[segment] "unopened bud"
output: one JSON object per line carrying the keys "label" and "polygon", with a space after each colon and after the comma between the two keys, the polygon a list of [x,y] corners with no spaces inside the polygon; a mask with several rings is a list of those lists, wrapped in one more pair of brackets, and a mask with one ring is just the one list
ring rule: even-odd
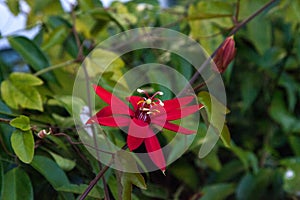
{"label": "unopened bud", "polygon": [[51,134],[51,131],[47,132],[44,128],[43,130],[40,130],[37,135],[38,137],[42,139],[46,137],[46,136]]}
{"label": "unopened bud", "polygon": [[234,58],[236,54],[235,42],[233,36],[226,38],[221,48],[219,48],[216,54],[213,59],[215,64],[213,67],[214,70],[220,73],[223,73],[227,68],[230,63]]}

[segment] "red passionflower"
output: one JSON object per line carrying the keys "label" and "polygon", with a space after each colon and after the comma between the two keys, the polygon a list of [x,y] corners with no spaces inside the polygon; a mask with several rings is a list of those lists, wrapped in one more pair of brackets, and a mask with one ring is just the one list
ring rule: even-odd
{"label": "red passionflower", "polygon": [[180,119],[194,113],[203,107],[203,105],[189,105],[194,99],[193,95],[180,98],[175,98],[170,100],[162,101],[155,96],[164,94],[161,92],[156,92],[151,96],[145,91],[137,88],[137,92],[145,95],[147,97],[133,96],[127,97],[127,100],[131,103],[132,107],[131,109],[130,107],[117,97],[100,86],[94,85],[94,89],[97,95],[105,102],[109,105],[102,109],[87,121],[88,124],[97,123],[104,126],[117,127],[128,127],[127,144],[130,151],[137,149],[143,142],[151,159],[157,167],[159,167],[164,173],[166,165],[164,156],[162,152],[160,144],[152,128],[155,126],[161,127],[172,131],[184,134],[193,134],[197,132],[194,130],[187,129],[169,121]]}

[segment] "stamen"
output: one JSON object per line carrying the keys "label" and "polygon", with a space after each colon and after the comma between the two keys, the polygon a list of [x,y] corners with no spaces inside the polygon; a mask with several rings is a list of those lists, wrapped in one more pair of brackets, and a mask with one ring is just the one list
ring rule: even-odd
{"label": "stamen", "polygon": [[138,87],[137,92],[143,94],[141,93],[145,93],[145,91],[139,88]]}
{"label": "stamen", "polygon": [[146,91],[139,88],[137,90],[138,93],[143,94],[145,94],[149,99],[149,95]]}
{"label": "stamen", "polygon": [[141,100],[137,102],[137,106],[138,105],[142,103],[146,101],[143,100]]}
{"label": "stamen", "polygon": [[163,94],[163,92],[159,91],[158,91],[152,95],[151,98],[152,99],[157,95],[158,95],[162,96]]}
{"label": "stamen", "polygon": [[164,106],[164,104],[159,98],[158,100],[160,105],[163,106]]}

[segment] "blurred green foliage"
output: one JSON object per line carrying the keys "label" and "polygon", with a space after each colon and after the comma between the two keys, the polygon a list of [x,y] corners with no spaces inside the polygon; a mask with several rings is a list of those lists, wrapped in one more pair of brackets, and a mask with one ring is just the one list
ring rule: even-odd
{"label": "blurred green foliage", "polygon": [[[83,58],[100,42],[113,35],[132,28],[149,26],[170,28],[188,35],[197,41],[210,53],[218,47],[232,28],[265,4],[267,0],[233,0],[213,1],[205,0],[183,1],[172,7],[164,9],[160,8],[157,0],[140,1],[134,0],[125,3],[115,2],[108,8],[103,8],[101,2],[94,0],[78,0],[76,5],[70,5],[72,12],[63,11],[59,0],[24,0],[30,7],[27,20],[27,27],[39,26],[39,31],[32,40],[15,34],[6,36],[11,46],[21,57],[16,57],[20,63],[27,63],[30,69],[16,73],[16,63],[9,60],[4,53],[0,54],[0,73],[1,88],[0,111],[0,199],[76,199],[100,170],[97,160],[89,154],[78,138],[72,114],[79,114],[82,107],[87,104],[86,99],[75,99],[78,110],[72,110],[72,89],[76,73]],[[234,199],[242,200],[253,199],[300,199],[300,29],[300,2],[295,0],[282,0],[276,2],[235,34],[237,53],[235,60],[223,75],[227,93],[229,113],[222,138],[207,157],[199,160],[198,153],[206,129],[205,120],[201,123],[195,140],[187,153],[167,168],[167,176],[163,176],[160,171],[147,174],[128,174],[109,169],[105,175],[108,191],[113,199],[206,199],[211,200]],[[104,87],[110,89],[125,71],[139,64],[157,62],[172,66],[188,79],[194,71],[190,64],[176,55],[168,55],[160,50],[154,51],[139,50],[114,61],[111,72],[102,74],[104,78],[100,82]],[[103,199],[106,186],[100,180],[89,194],[88,199]],[[15,16],[20,13],[20,0],[7,0],[6,5]],[[114,129],[111,139],[119,144],[126,142],[119,131]],[[92,76],[103,73],[99,67],[94,72],[92,55],[87,73]],[[44,138],[38,138],[37,134],[42,129],[54,133]],[[208,116],[210,103],[202,91],[198,96],[205,102]],[[113,53],[103,50],[95,53],[108,56]],[[161,78],[169,78],[163,74]]]}

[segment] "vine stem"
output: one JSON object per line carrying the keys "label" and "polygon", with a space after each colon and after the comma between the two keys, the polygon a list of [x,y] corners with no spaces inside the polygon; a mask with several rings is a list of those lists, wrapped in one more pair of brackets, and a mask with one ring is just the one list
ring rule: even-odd
{"label": "vine stem", "polygon": [[[233,35],[239,30],[243,27],[253,19],[260,14],[270,6],[278,0],[271,0],[263,6],[251,15],[236,25],[230,32],[227,37],[229,37]],[[189,85],[192,85],[198,78],[203,69],[204,69],[216,54],[219,49],[221,48],[225,41],[225,39],[211,55],[210,57],[206,59],[206,60],[193,75],[189,82]],[[180,92],[179,96],[180,95],[185,91],[187,90],[188,85]]]}
{"label": "vine stem", "polygon": [[[105,173],[110,167],[113,162],[113,156],[112,158],[108,164],[104,167],[102,169],[97,175],[89,184],[87,188],[82,194],[79,199],[80,200],[84,200],[87,196],[91,190],[92,190],[99,180],[103,177]],[[126,150],[128,147],[126,143],[122,148],[122,150]]]}
{"label": "vine stem", "polygon": [[38,76],[53,70],[59,68],[67,66],[76,62],[76,60],[68,60],[68,61],[54,65],[50,66],[39,71],[33,74],[34,76]]}

